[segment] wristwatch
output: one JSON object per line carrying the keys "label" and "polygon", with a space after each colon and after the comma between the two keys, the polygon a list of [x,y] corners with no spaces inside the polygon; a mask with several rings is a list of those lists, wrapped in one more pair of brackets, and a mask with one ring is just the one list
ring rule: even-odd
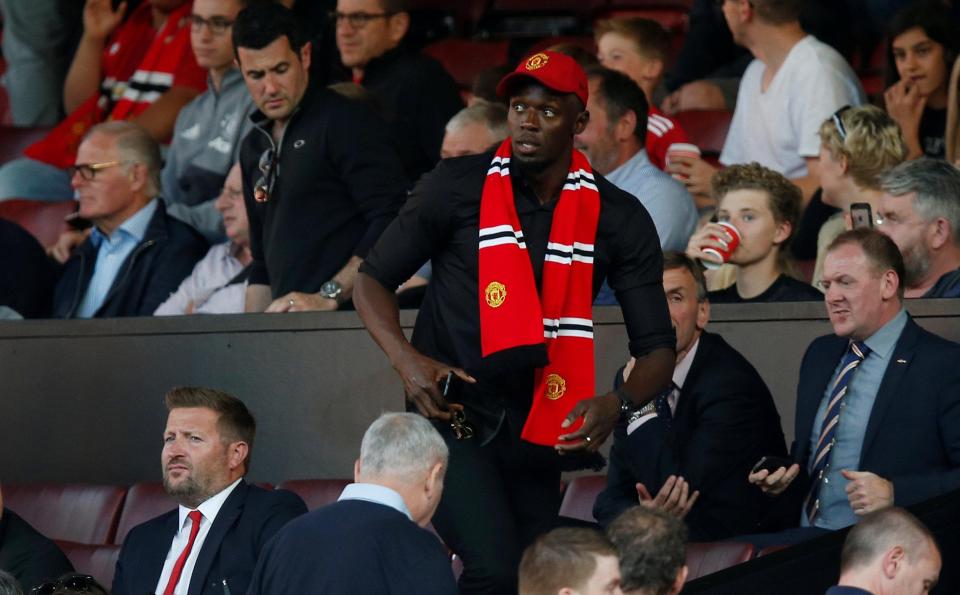
{"label": "wristwatch", "polygon": [[617,387],[613,391],[620,400],[620,411],[621,415],[627,415],[636,408],[632,401],[626,393],[621,387]]}
{"label": "wristwatch", "polygon": [[334,280],[330,280],[322,284],[319,293],[322,297],[339,301],[339,298],[342,293],[343,289],[340,283]]}

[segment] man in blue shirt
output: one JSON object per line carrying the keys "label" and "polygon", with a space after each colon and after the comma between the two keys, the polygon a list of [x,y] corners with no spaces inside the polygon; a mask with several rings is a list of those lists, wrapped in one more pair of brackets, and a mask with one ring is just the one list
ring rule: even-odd
{"label": "man in blue shirt", "polygon": [[79,203],[79,216],[94,224],[90,235],[65,264],[54,293],[53,316],[61,318],[82,318],[150,315],[190,272],[193,266],[206,252],[206,242],[188,226],[167,216],[163,204],[159,201],[161,157],[158,144],[137,124],[117,121],[102,124],[92,128],[79,148],[76,165],[70,168],[71,183]]}
{"label": "man in blue shirt", "polygon": [[749,480],[770,496],[782,496],[800,522],[801,528],[778,536],[773,540],[788,544],[857,523],[863,515],[895,505],[908,506],[960,487],[960,370],[957,366],[960,347],[920,328],[903,309],[904,262],[894,243],[876,230],[860,229],[841,234],[828,248],[823,279],[827,309],[835,334],[819,338],[810,345],[801,365],[792,456],[794,465],[750,473]]}
{"label": "man in blue shirt", "polygon": [[903,595],[922,595],[928,593],[937,583],[942,563],[941,555],[933,535],[918,519],[904,509],[895,507],[869,514],[848,533],[842,550],[841,573],[837,586],[831,587],[825,595],[878,595],[888,593]]}

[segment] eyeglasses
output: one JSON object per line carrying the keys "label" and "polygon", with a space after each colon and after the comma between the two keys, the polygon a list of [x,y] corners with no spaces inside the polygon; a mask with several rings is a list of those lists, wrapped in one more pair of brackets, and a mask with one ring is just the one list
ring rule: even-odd
{"label": "eyeglasses", "polygon": [[234,22],[223,17],[217,16],[206,19],[198,15],[190,15],[189,19],[191,26],[193,32],[200,32],[205,25],[213,35],[223,35],[232,26]]}
{"label": "eyeglasses", "polygon": [[254,198],[256,202],[263,203],[269,201],[276,177],[275,161],[275,157],[273,149],[266,149],[261,155],[258,166],[262,174],[254,186]]}
{"label": "eyeglasses", "polygon": [[121,161],[111,161],[107,162],[86,164],[77,164],[65,168],[71,180],[78,172],[83,180],[92,181],[98,171],[120,165],[125,162]]}
{"label": "eyeglasses", "polygon": [[847,132],[841,116],[847,110],[851,109],[851,105],[845,105],[835,112],[831,117],[834,124],[842,141],[845,141],[847,137]]}
{"label": "eyeglasses", "polygon": [[58,591],[65,590],[81,593],[92,592],[94,588],[101,591],[105,591],[101,585],[97,582],[93,576],[87,575],[75,574],[55,580],[48,580],[34,587],[31,591],[31,595],[50,595]]}
{"label": "eyeglasses", "polygon": [[329,14],[329,19],[338,25],[345,21],[354,29],[363,29],[372,20],[380,18],[388,18],[393,16],[398,13],[393,12],[373,13],[369,13],[362,11],[347,13],[332,11]]}

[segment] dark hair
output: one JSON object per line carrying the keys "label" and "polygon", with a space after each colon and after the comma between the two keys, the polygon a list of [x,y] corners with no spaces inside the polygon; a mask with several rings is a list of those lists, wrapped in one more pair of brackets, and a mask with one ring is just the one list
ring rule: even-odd
{"label": "dark hair", "polygon": [[803,4],[803,0],[750,0],[759,19],[765,22],[776,25],[781,25],[793,22],[798,21],[800,16]]}
{"label": "dark hair", "polygon": [[239,58],[239,51],[240,47],[257,50],[262,49],[281,37],[286,36],[292,49],[298,56],[306,41],[297,17],[292,11],[279,3],[259,0],[252,2],[238,14],[232,28],[232,37],[235,55]]}
{"label": "dark hair", "polygon": [[865,515],[849,532],[844,542],[841,557],[841,571],[868,565],[890,548],[898,545],[902,547],[907,558],[911,561],[915,561],[924,556],[926,552],[925,544],[932,543],[934,549],[939,549],[934,537],[928,528],[910,512],[898,507],[891,507]]}
{"label": "dark hair", "polygon": [[383,11],[390,14],[395,14],[409,11],[409,2],[406,0],[378,0],[381,6]]}
{"label": "dark hair", "polygon": [[881,275],[888,270],[893,270],[898,278],[898,296],[902,299],[904,295],[905,268],[903,258],[900,251],[892,239],[877,230],[869,228],[859,228],[842,233],[829,244],[827,249],[828,253],[844,245],[854,244],[860,247],[872,265],[876,275]]}
{"label": "dark hair", "polygon": [[207,408],[219,414],[217,425],[222,440],[227,443],[242,441],[248,445],[248,453],[244,463],[244,468],[248,471],[252,454],[256,430],[256,422],[246,405],[240,400],[224,392],[214,389],[202,387],[174,387],[164,397],[165,404],[168,411],[179,408]]}
{"label": "dark hair", "polygon": [[685,269],[690,273],[695,282],[697,290],[697,298],[698,302],[703,302],[707,300],[708,291],[703,271],[698,263],[682,252],[676,251],[664,251],[663,256],[663,270]]}
{"label": "dark hair", "polygon": [[471,86],[471,92],[476,97],[492,103],[499,103],[506,106],[509,101],[506,97],[497,95],[496,89],[500,80],[513,70],[507,65],[500,65],[487,68],[479,72],[475,77]]}
{"label": "dark hair", "polygon": [[949,9],[937,0],[917,0],[896,14],[891,21],[888,27],[887,38],[888,42],[887,55],[887,86],[891,85],[900,79],[893,54],[893,42],[895,38],[914,28],[921,28],[929,38],[943,46],[946,66],[946,84],[949,80],[951,67],[958,54],[958,35],[960,35]]}
{"label": "dark hair", "polygon": [[600,532],[590,528],[559,528],[542,535],[524,551],[519,567],[519,591],[524,595],[553,595],[565,587],[582,588],[597,569],[596,556],[617,556],[617,550],[609,540]]}
{"label": "dark hair", "polygon": [[601,102],[606,110],[610,126],[617,122],[629,111],[633,111],[636,116],[636,124],[634,130],[634,135],[642,148],[645,144],[649,106],[643,91],[630,77],[621,72],[600,66],[590,68],[587,72],[589,79],[596,79],[599,83],[596,92],[596,96]]}
{"label": "dark hair", "polygon": [[619,551],[622,590],[630,591],[643,589],[655,595],[661,595],[669,592],[685,562],[685,548],[687,537],[687,529],[682,521],[662,511],[636,506],[618,516],[607,529],[607,535]]}

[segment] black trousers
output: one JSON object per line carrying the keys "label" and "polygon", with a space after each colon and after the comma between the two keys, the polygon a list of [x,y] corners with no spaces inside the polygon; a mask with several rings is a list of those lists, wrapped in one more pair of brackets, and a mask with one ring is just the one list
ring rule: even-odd
{"label": "black trousers", "polygon": [[463,560],[464,569],[458,585],[462,594],[512,595],[517,593],[517,572],[522,550],[538,536],[556,526],[560,501],[558,456],[552,448],[534,445],[519,439],[521,428],[506,419],[492,439],[485,443],[478,439],[456,440],[447,425],[437,425],[450,450],[449,467],[446,474],[441,502],[432,522],[445,543]]}

